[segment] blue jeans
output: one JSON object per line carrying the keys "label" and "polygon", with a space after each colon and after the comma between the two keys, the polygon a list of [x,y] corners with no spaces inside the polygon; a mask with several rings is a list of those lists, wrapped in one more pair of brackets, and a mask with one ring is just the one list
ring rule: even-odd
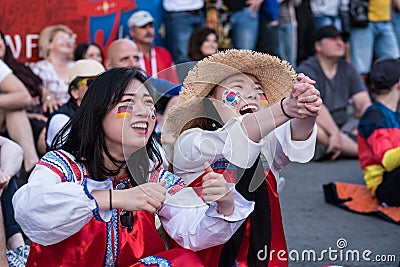
{"label": "blue jeans", "polygon": [[399,49],[400,49],[400,12],[398,12],[392,11],[392,22],[396,37],[397,37]]}
{"label": "blue jeans", "polygon": [[278,28],[279,36],[279,52],[280,58],[287,61],[294,67],[295,67],[294,47],[293,32],[293,28],[292,23],[288,22],[286,23],[280,23]]}
{"label": "blue jeans", "polygon": [[384,57],[399,58],[399,49],[397,40],[391,22],[371,22],[371,20],[366,28],[351,28],[350,42],[351,48],[351,59],[353,64],[359,73],[366,74],[370,72],[373,55],[378,59]]}
{"label": "blue jeans", "polygon": [[232,48],[240,49],[244,49],[255,50],[257,40],[258,36],[258,27],[259,23],[258,18],[258,13],[250,12],[248,7],[232,13],[230,20],[231,26],[231,30],[230,34],[232,39]]}
{"label": "blue jeans", "polygon": [[342,25],[341,21],[340,16],[314,16],[314,21],[315,29],[318,29],[325,26],[331,25],[335,26],[340,32],[342,29]]}
{"label": "blue jeans", "polygon": [[188,57],[188,53],[189,41],[191,35],[194,29],[205,26],[205,16],[203,11],[193,12],[180,11],[178,12],[168,12],[164,11],[164,19],[166,32],[166,36],[165,40],[167,49],[171,52],[175,64],[191,61]]}

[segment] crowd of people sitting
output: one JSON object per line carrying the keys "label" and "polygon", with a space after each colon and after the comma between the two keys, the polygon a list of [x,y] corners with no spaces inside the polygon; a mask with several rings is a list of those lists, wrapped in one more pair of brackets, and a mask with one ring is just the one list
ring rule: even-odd
{"label": "crowd of people sitting", "polygon": [[[359,27],[349,24],[349,1],[273,1],[263,0],[243,1],[223,0],[223,4],[230,10],[231,50],[219,52],[219,28],[208,27],[204,1],[184,1],[180,6],[164,0],[167,23],[167,48],[154,45],[154,18],[148,11],[138,10],[128,20],[130,38],[114,40],[104,52],[98,44],[89,41],[77,45],[75,32],[66,25],[50,25],[40,32],[39,45],[43,60],[28,63],[16,61],[6,43],[4,32],[0,32],[0,183],[1,206],[0,253],[0,266],[7,258],[9,266],[25,266],[29,253],[29,242],[33,241],[32,265],[44,263],[55,250],[78,240],[89,227],[100,228],[92,219],[92,210],[96,219],[102,222],[112,220],[124,212],[141,210],[158,213],[164,227],[175,242],[170,245],[189,262],[209,266],[210,246],[221,245],[217,253],[223,266],[230,266],[243,255],[248,263],[258,260],[239,245],[252,234],[244,231],[246,224],[258,227],[249,220],[243,223],[254,208],[252,203],[260,200],[249,198],[238,187],[227,196],[226,191],[232,181],[226,181],[213,172],[222,159],[239,167],[248,177],[256,173],[259,165],[270,160],[268,148],[255,146],[262,139],[272,142],[269,133],[276,130],[274,142],[285,161],[279,164],[283,166],[292,161],[306,162],[310,160],[335,159],[341,156],[358,158],[361,139],[362,168],[370,168],[366,158],[372,158],[376,148],[369,141],[380,142],[375,134],[388,125],[384,123],[373,131],[365,126],[377,117],[372,113],[383,109],[381,116],[390,116],[390,127],[399,130],[400,120],[397,112],[400,93],[398,71],[392,73],[391,67],[399,69],[399,44],[397,40],[395,14],[400,7],[390,1],[369,1],[368,26]],[[137,107],[142,105],[146,126],[133,122],[130,127],[146,136],[146,143],[127,145],[134,155],[138,150],[146,161],[151,158],[153,174],[148,172],[149,166],[136,157],[133,161],[150,179],[146,182],[159,182],[162,186],[146,185],[157,196],[167,194],[171,199],[180,185],[179,177],[165,176],[161,167],[178,174],[186,185],[210,187],[204,178],[200,182],[196,180],[203,173],[221,182],[211,189],[210,195],[221,197],[212,211],[196,210],[183,212],[160,204],[166,199],[160,196],[150,207],[126,205],[113,189],[128,181],[132,189],[141,182],[132,180],[132,166],[124,165],[120,155],[123,143],[116,136],[125,130],[113,122],[108,117],[131,118]],[[58,189],[42,189],[53,197],[62,192],[72,198],[89,198],[63,212],[63,217],[56,220],[50,210],[46,213],[55,228],[66,223],[65,233],[57,235],[47,243],[35,232],[45,229],[25,222],[40,220],[38,214],[48,208],[59,208],[62,203],[46,206],[38,204],[29,216],[24,213],[30,200],[38,203],[45,197],[36,192],[36,185],[45,187],[47,183],[64,185]],[[397,143],[392,145],[385,144],[386,149],[378,148],[379,176],[365,178],[371,190],[385,204],[398,205],[398,198],[385,196],[393,187],[400,163],[393,159],[398,153]],[[184,107],[189,93],[204,99],[205,110],[215,100],[223,101],[222,107],[215,104],[211,116],[217,115],[214,121],[190,121],[176,132],[171,151],[162,151],[162,139],[169,145],[171,117],[184,118],[198,109],[192,107],[178,114],[178,107]],[[160,255],[182,267],[176,255],[151,246],[140,253],[128,252],[109,239],[101,246],[105,252],[105,266],[117,266],[118,256],[111,246],[121,250],[120,262],[126,262],[133,256],[133,264],[150,255]],[[200,222],[196,229],[207,230],[215,240],[186,240],[186,228],[179,233],[172,230],[177,224],[171,217],[197,216]],[[287,74],[288,90],[279,94],[282,99],[277,99],[271,89],[280,90],[267,82],[268,75],[259,71],[264,60]],[[198,153],[208,155],[195,136],[188,142],[190,134],[204,135],[190,128],[203,128],[211,139],[222,142],[213,155],[221,158],[205,157],[210,166],[196,163]],[[230,131],[239,131],[241,122],[245,130],[235,137],[254,146],[242,148],[254,154],[254,159],[244,163],[229,152],[235,149],[227,144]],[[280,216],[266,218],[270,228],[264,237],[272,247],[286,248]],[[190,34],[172,28],[190,19],[177,16],[183,12],[196,21]],[[235,72],[205,65],[214,62],[225,64],[246,74],[242,76]],[[276,191],[275,177],[261,176],[267,181],[265,190]],[[205,80],[217,77],[212,88],[195,92],[191,87],[206,87]],[[302,143],[307,145],[307,155],[299,158],[294,154]],[[180,143],[194,147],[191,155],[181,155]],[[234,222],[223,236],[217,234],[226,221]],[[75,222],[71,224],[70,211],[77,207],[81,210]],[[155,219],[141,213],[133,219],[145,222]],[[270,116],[277,125],[269,126],[259,115]],[[271,203],[262,212],[279,205],[279,200],[270,196]],[[198,255],[180,252],[181,247],[200,251]],[[255,106],[240,106],[238,102],[254,99]],[[56,174],[44,181],[39,178],[53,169]],[[306,13],[316,21],[307,30]],[[88,89],[98,103],[94,104],[85,96]],[[249,109],[255,118],[246,123],[250,116],[239,108]],[[377,104],[366,110],[375,100],[387,105],[391,110]],[[107,229],[93,232],[111,238]],[[225,107],[237,110],[235,114],[225,115]],[[80,188],[69,188],[64,182],[78,183]],[[277,227],[282,236],[276,237],[271,231]],[[121,77],[128,79],[124,84],[113,80]],[[87,150],[89,145],[99,146],[99,150]],[[138,240],[129,240],[129,244],[136,248]],[[83,186],[87,195],[76,193]],[[79,215],[85,228],[78,228]],[[247,250],[256,249],[256,244],[249,244]],[[367,110],[360,127],[357,122]],[[381,65],[371,65],[373,57]],[[80,258],[72,258],[70,264],[77,263]],[[372,85],[368,81],[372,66]],[[392,59],[386,63],[380,59],[388,57]],[[102,86],[111,86],[109,94]],[[202,201],[191,195],[190,201]],[[99,114],[85,114],[88,109]],[[17,191],[17,196],[13,207],[12,199]],[[146,84],[145,90],[140,88],[139,83]],[[273,172],[279,180],[279,170]],[[106,177],[117,177],[109,182]],[[28,198],[37,193],[39,198]],[[127,240],[129,233],[120,237]],[[248,85],[254,92],[248,93]],[[86,184],[86,178],[94,184]],[[221,77],[216,74],[226,71]],[[131,106],[128,101],[137,101]],[[188,171],[189,164],[194,170]],[[22,191],[17,190],[27,184]]]}

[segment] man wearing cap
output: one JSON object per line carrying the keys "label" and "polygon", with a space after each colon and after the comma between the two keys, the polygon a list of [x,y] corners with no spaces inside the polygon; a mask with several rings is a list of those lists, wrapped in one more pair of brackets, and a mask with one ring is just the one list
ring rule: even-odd
{"label": "man wearing cap", "polygon": [[[132,14],[128,21],[129,31],[130,34],[137,46],[139,51],[139,59],[140,67],[150,76],[163,79],[175,83],[180,83],[177,75],[172,57],[169,51],[161,47],[152,45],[155,33],[154,24],[154,19],[148,11],[141,10]],[[176,44],[180,46],[184,44]]]}
{"label": "man wearing cap", "polygon": [[366,184],[368,188],[377,198],[382,203],[392,206],[400,206],[400,114],[398,110],[400,98],[400,59],[386,58],[377,61],[373,64],[370,77],[371,83],[371,92],[374,96],[376,101],[368,108],[361,118],[358,128],[359,161],[363,171]]}
{"label": "man wearing cap", "polygon": [[89,59],[86,59],[77,61],[70,71],[69,76],[69,88],[68,92],[70,96],[69,101],[63,105],[49,116],[48,121],[46,137],[46,144],[49,149],[52,144],[53,140],[60,129],[67,123],[71,116],[75,113],[76,109],[80,106],[82,100],[88,88],[88,81],[94,80],[94,78],[105,70],[102,64],[95,60]]}
{"label": "man wearing cap", "polygon": [[[309,58],[301,63],[297,70],[299,73],[303,73],[316,81],[315,87],[320,91],[324,105],[322,106],[321,113],[317,118],[318,131],[317,138],[317,148],[314,160],[323,159],[328,153],[333,161],[340,155],[353,157],[357,157],[358,153],[356,138],[357,117],[359,117],[371,103],[368,93],[360,75],[353,66],[344,60],[345,50],[345,45],[343,39],[348,37],[348,34],[339,31],[332,25],[319,28],[314,34],[314,44],[315,56]],[[349,115],[349,108],[350,103],[353,107],[354,113]]]}

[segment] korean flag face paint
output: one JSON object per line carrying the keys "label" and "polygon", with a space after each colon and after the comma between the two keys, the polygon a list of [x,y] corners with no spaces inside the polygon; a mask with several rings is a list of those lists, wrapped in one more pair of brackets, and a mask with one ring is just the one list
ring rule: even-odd
{"label": "korean flag face paint", "polygon": [[117,114],[116,116],[118,119],[129,118],[132,116],[133,108],[133,106],[125,105],[123,106],[119,106],[117,110]]}
{"label": "korean flag face paint", "polygon": [[241,96],[240,92],[231,90],[225,90],[222,95],[222,103],[226,105],[230,106],[234,108],[237,106],[241,98]]}

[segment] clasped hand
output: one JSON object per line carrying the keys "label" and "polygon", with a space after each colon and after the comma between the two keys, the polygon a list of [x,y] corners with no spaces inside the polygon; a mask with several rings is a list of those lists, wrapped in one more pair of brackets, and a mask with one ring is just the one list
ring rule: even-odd
{"label": "clasped hand", "polygon": [[289,110],[286,111],[289,115],[295,118],[300,118],[315,117],[319,115],[321,108],[322,104],[322,100],[320,97],[320,92],[313,86],[316,82],[308,77],[301,73],[297,77],[297,82],[295,83],[290,96],[287,100],[288,100],[288,104]]}

